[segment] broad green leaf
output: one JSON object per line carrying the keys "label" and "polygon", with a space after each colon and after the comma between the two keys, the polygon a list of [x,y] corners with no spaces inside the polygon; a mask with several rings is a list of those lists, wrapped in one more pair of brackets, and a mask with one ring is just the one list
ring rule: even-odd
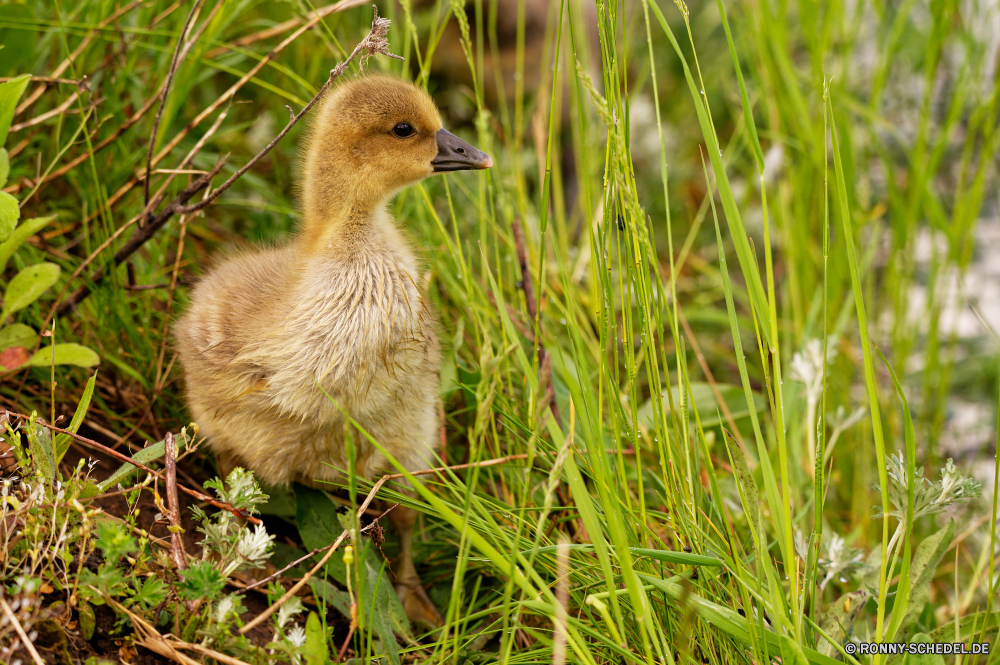
{"label": "broad green leaf", "polygon": [[0,351],[14,346],[33,347],[38,335],[35,330],[29,326],[22,324],[16,323],[3,327],[0,331]]}
{"label": "broad green leaf", "polygon": [[[97,373],[95,372],[90,378],[87,383],[83,394],[70,424],[66,429],[74,433],[77,432],[87,412],[93,393],[95,385]],[[69,448],[71,438],[68,434],[60,433],[55,438],[54,446],[56,462],[59,463]]]}
{"label": "broad green leaf", "polygon": [[47,347],[43,347],[30,358],[26,365],[40,367],[46,367],[52,365],[73,365],[83,367],[91,367],[99,364],[100,360],[98,354],[88,347],[73,343],[62,343]]}
{"label": "broad green leaf", "polygon": [[[405,614],[397,595],[387,577],[388,565],[384,565],[381,575],[366,559],[365,564],[366,577],[364,589],[366,596],[363,608],[385,649],[392,665],[402,665],[395,633],[408,634],[409,630],[408,621],[406,627],[394,625],[394,619],[398,620],[400,614],[406,622]],[[393,600],[398,607],[393,608]]]}
{"label": "broad green leaf", "polygon": [[96,625],[96,617],[94,609],[87,601],[81,600],[78,607],[79,619],[81,634],[84,639],[89,641],[93,637]]}
{"label": "broad green leaf", "polygon": [[1,147],[0,148],[0,188],[5,186],[8,178],[10,169],[9,156],[7,150]]}
{"label": "broad green leaf", "polygon": [[0,83],[0,147],[5,144],[18,100],[29,82],[30,75],[25,75],[4,83]]}
{"label": "broad green leaf", "polygon": [[[381,566],[378,558],[371,556],[365,560],[364,594],[362,612],[382,641],[392,663],[397,665],[400,661],[397,642],[393,634],[410,635],[410,629],[403,607],[386,576],[378,571]],[[296,520],[303,543],[308,550],[327,546],[336,540],[342,532],[336,506],[324,492],[296,484],[294,488],[296,497]],[[335,554],[326,565],[326,574],[341,584],[346,584],[347,569],[341,557]],[[333,603],[342,611],[341,603]]]}
{"label": "broad green leaf", "polygon": [[25,220],[19,225],[15,229],[12,235],[5,241],[0,244],[0,273],[5,269],[7,262],[17,249],[30,237],[36,233],[56,217],[50,216]]}
{"label": "broad green leaf", "polygon": [[[303,544],[308,551],[329,545],[339,537],[342,531],[337,518],[337,507],[326,494],[321,491],[297,484],[293,488],[295,493],[296,505],[296,522]],[[341,584],[346,584],[347,578],[346,568],[340,556],[335,555],[327,562],[326,569],[331,577]]]}
{"label": "broad green leaf", "polygon": [[58,280],[61,270],[57,264],[49,263],[42,263],[25,268],[13,278],[9,284],[5,294],[3,310],[0,316],[0,321],[5,321],[7,317],[29,305],[36,300]]}
{"label": "broad green leaf", "polygon": [[807,665],[808,661],[804,654],[800,645],[786,634],[781,634],[779,638],[780,649],[782,656],[782,662],[787,665]]}
{"label": "broad green leaf", "polygon": [[935,575],[938,564],[949,547],[954,536],[955,525],[953,520],[949,520],[948,525],[943,529],[921,541],[913,555],[910,570],[911,587],[909,601],[906,613],[899,627],[899,631],[894,639],[898,641],[905,641],[907,636],[907,629],[912,626],[928,601],[930,594],[930,585]]}
{"label": "broad green leaf", "polygon": [[53,445],[50,431],[37,423],[33,417],[27,430],[27,436],[29,444],[29,448],[34,466],[39,477],[49,484],[54,478],[56,467],[53,451]]}
{"label": "broad green leaf", "polygon": [[306,626],[305,630],[306,636],[305,643],[301,650],[301,655],[305,657],[305,661],[307,665],[326,665],[329,655],[329,650],[327,644],[326,635],[319,617],[315,612],[310,612],[306,622]]}
{"label": "broad green leaf", "polygon": [[13,196],[6,192],[0,191],[0,242],[5,242],[11,237],[20,215],[20,210],[18,202]]}
{"label": "broad green leaf", "polygon": [[[855,620],[863,611],[870,596],[867,590],[863,589],[854,592],[845,593],[836,600],[823,607],[821,628],[828,635],[842,643],[850,634]],[[835,657],[837,653],[836,647],[821,636],[818,641],[817,650],[827,656]]]}
{"label": "broad green leaf", "polygon": [[[902,660],[902,665],[945,665],[945,661],[942,655],[936,654],[913,654],[907,653]],[[932,643],[931,638],[926,634],[920,633],[913,636],[909,643],[914,644],[920,643],[927,644]]]}

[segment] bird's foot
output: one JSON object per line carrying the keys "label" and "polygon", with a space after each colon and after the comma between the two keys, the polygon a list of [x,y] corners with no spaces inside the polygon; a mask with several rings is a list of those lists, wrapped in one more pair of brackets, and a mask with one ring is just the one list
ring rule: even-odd
{"label": "bird's foot", "polygon": [[428,596],[419,579],[401,581],[396,587],[397,594],[410,621],[427,628],[436,628],[443,624],[443,620],[437,609]]}

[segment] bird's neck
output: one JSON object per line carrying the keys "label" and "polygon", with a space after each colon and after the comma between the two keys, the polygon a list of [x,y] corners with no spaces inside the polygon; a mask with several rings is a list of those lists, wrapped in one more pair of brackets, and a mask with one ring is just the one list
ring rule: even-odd
{"label": "bird's neck", "polygon": [[356,173],[346,173],[343,168],[337,168],[335,164],[344,160],[318,160],[315,155],[309,155],[305,167],[302,194],[302,224],[299,240],[300,246],[309,253],[326,253],[330,250],[335,250],[347,240],[347,235],[354,241],[360,236],[377,233],[388,221],[385,211],[386,198],[376,195],[363,185],[358,186]]}

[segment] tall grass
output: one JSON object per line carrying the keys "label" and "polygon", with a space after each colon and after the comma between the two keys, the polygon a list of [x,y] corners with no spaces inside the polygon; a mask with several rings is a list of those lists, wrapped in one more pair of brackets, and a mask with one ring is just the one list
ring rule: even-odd
{"label": "tall grass", "polygon": [[[511,463],[412,478],[418,494],[385,493],[421,511],[416,560],[447,623],[407,648],[413,659],[431,662],[549,663],[560,639],[571,663],[870,662],[843,652],[844,640],[892,641],[924,633],[935,641],[995,641],[993,538],[978,502],[954,514],[958,526],[948,533],[934,514],[913,518],[919,463],[936,479],[947,453],[949,404],[969,385],[989,387],[977,397],[996,408],[998,357],[995,339],[962,337],[946,315],[966,305],[949,287],[974,265],[977,223],[996,209],[999,83],[996,48],[979,26],[996,20],[997,8],[970,3],[675,3],[597,1],[597,43],[576,0],[552,2],[543,63],[526,62],[523,20],[514,46],[498,43],[494,2],[438,3],[429,12],[404,1],[380,9],[395,20],[389,40],[408,63],[368,61],[460,99],[445,114],[470,119],[460,130],[495,158],[492,171],[431,179],[399,195],[391,210],[426,250],[429,293],[441,316],[445,355],[442,387],[448,440],[443,457],[450,464],[527,454]],[[74,3],[27,3],[34,15],[4,19],[8,32],[32,33],[37,43],[7,68],[45,75],[72,52],[66,76],[88,76],[91,91],[47,120],[12,133],[12,190],[36,216],[58,212],[60,226],[11,262],[16,269],[44,257],[68,274],[142,208],[141,185],[119,194],[144,165],[151,112],[100,151],[97,146],[156,93],[187,13],[171,3],[141,3],[105,25],[114,3],[86,0]],[[202,216],[171,224],[105,282],[57,329],[98,349],[103,360],[90,428],[138,444],[186,422],[167,328],[184,303],[184,287],[131,291],[128,286],[189,282],[215,254],[242,237],[279,241],[294,228],[295,140],[289,140]],[[284,103],[301,106],[365,29],[371,16],[361,8],[334,14],[290,45],[243,88],[193,166],[203,170],[231,151],[230,174],[284,123]],[[206,3],[197,24],[202,32],[177,75],[156,140],[158,150],[288,33],[244,47],[236,39],[306,12],[310,4],[230,0]],[[456,92],[432,76],[431,62],[448,20],[457,21],[474,86]],[[0,394],[18,409],[43,411],[47,377],[29,372],[4,381]],[[500,74],[486,70],[503,49],[513,49],[518,76],[510,99],[488,108],[486,90]],[[14,120],[21,123],[61,104],[76,88],[58,84]],[[209,128],[207,118],[176,144],[158,168],[170,169]],[[565,200],[563,151],[571,151],[579,184],[575,200]],[[516,219],[526,229],[528,272],[522,275],[511,228]],[[58,380],[65,404],[83,388],[83,371]],[[891,478],[885,458],[898,450],[906,456],[902,485]],[[36,177],[84,155],[79,165],[40,187]],[[72,290],[100,267],[111,269],[111,250],[99,253]],[[962,534],[947,557],[929,545],[947,533]],[[544,67],[542,90],[523,88],[528,67]],[[532,282],[540,306],[532,319],[520,285]],[[24,315],[38,325],[53,303],[42,302]],[[569,566],[559,566],[559,542],[569,541]],[[905,494],[902,519],[891,500],[899,486]],[[839,537],[860,552],[830,551]],[[555,587],[569,585],[565,616]],[[555,392],[559,423],[549,410],[548,389]],[[352,477],[352,496],[371,487]],[[918,317],[912,293],[927,294]],[[861,423],[845,415],[865,407]],[[929,237],[930,259],[917,257]]]}

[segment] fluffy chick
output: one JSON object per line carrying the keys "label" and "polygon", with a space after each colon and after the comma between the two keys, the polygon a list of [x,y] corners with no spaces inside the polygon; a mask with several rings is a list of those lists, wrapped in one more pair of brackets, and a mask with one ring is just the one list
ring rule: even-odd
{"label": "fluffy chick", "polygon": [[[224,260],[193,289],[189,307],[174,329],[185,380],[188,406],[225,471],[239,465],[253,470],[265,482],[280,486],[295,482],[311,485],[339,479],[346,466],[344,420],[345,411],[409,471],[431,466],[438,438],[439,352],[434,316],[418,284],[418,264],[412,248],[386,210],[388,200],[401,189],[437,172],[491,167],[491,158],[442,129],[440,115],[432,100],[420,88],[387,76],[366,76],[334,88],[320,105],[307,138],[301,187],[302,225],[298,236],[284,247],[249,250]],[[400,539],[400,557],[396,567],[397,589],[411,620],[433,623],[438,615],[423,590],[411,560],[410,541],[415,512],[401,506],[389,513]],[[363,437],[355,436],[357,474],[370,480],[391,469],[389,462]]]}

